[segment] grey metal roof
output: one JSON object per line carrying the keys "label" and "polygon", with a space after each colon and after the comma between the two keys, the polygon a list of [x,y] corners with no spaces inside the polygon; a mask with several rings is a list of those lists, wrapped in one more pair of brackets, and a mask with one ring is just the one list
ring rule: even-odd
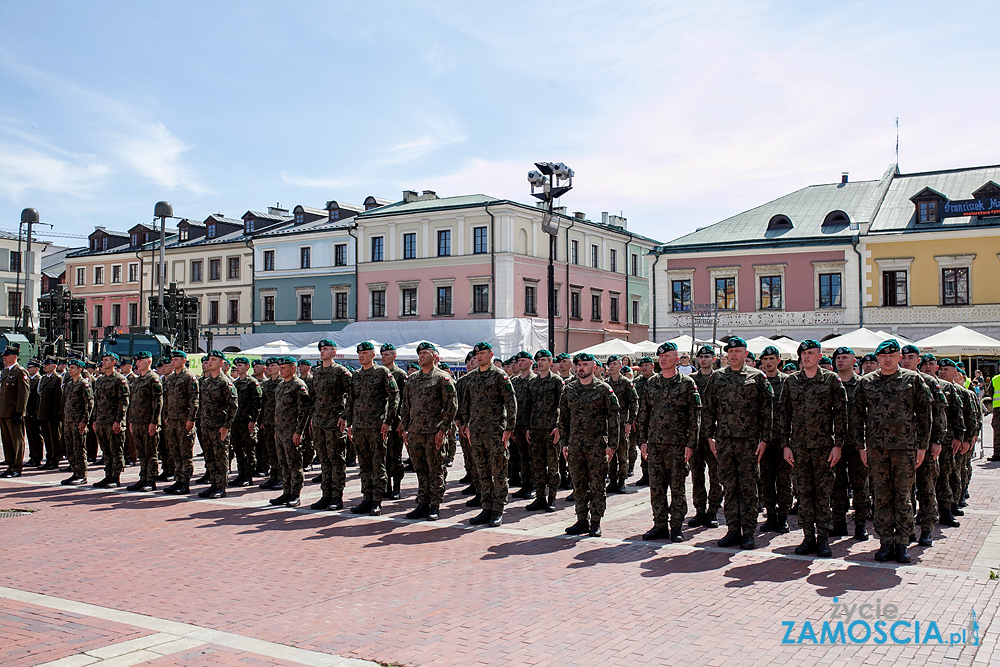
{"label": "grey metal roof", "polygon": [[1000,165],[996,165],[898,175],[893,178],[883,202],[870,226],[869,233],[944,231],[960,228],[998,226],[995,219],[980,220],[975,216],[945,218],[936,223],[916,223],[916,208],[910,198],[928,187],[951,200],[973,199],[973,193],[990,181],[1000,182]]}
{"label": "grey metal roof", "polygon": [[326,219],[313,221],[304,223],[298,225],[290,224],[259,233],[254,233],[254,238],[271,238],[289,235],[294,235],[312,233],[342,229],[349,229],[355,226],[354,217],[344,220],[330,221]]}
{"label": "grey metal roof", "polygon": [[478,194],[461,196],[422,200],[410,202],[399,201],[391,203],[360,213],[356,217],[360,219],[388,215],[404,214],[411,212],[485,205],[489,203],[500,202],[501,200],[485,195]]}
{"label": "grey metal roof", "polygon": [[246,211],[258,220],[271,220],[277,222],[292,220],[293,216],[279,216],[268,213],[261,212],[250,210]]}

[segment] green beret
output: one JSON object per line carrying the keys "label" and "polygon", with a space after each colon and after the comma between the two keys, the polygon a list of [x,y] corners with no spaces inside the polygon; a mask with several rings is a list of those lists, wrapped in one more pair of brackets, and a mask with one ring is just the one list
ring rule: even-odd
{"label": "green beret", "polygon": [[250,365],[250,359],[244,356],[237,356],[232,359],[231,362],[233,365],[242,363],[243,364]]}
{"label": "green beret", "polygon": [[71,366],[76,366],[82,369],[86,368],[86,363],[82,359],[74,358],[70,358],[66,363]]}
{"label": "green beret", "polygon": [[640,365],[648,363],[653,365],[654,361],[651,357],[647,356],[643,356],[636,362]]}
{"label": "green beret", "polygon": [[545,358],[551,359],[553,355],[549,350],[545,349],[541,349],[535,353],[534,357],[535,361],[540,359]]}
{"label": "green beret", "polygon": [[167,357],[163,357],[157,362],[157,366],[158,368],[164,366],[171,365],[171,360]]}
{"label": "green beret", "polygon": [[374,345],[369,341],[361,341],[356,347],[356,352],[369,351],[374,351]]}
{"label": "green beret", "polygon": [[187,359],[188,354],[184,351],[179,349],[175,349],[170,352],[170,358],[179,357]]}
{"label": "green beret", "polygon": [[202,364],[204,364],[209,360],[210,356],[211,355],[204,355],[202,358]]}
{"label": "green beret", "polygon": [[[422,351],[427,350],[433,352],[438,352],[438,350],[434,344],[426,341],[417,344],[416,350],[418,353]],[[385,346],[383,346],[383,351],[385,351]]]}
{"label": "green beret", "polygon": [[833,360],[836,360],[837,357],[841,355],[856,355],[852,348],[844,346],[836,348],[833,354]]}
{"label": "green beret", "polygon": [[829,357],[825,356],[821,356],[820,364],[828,364],[832,365],[833,364],[833,360]]}
{"label": "green beret", "polygon": [[443,370],[444,371],[450,372],[450,370],[448,364],[444,362],[439,362],[439,369]]}
{"label": "green beret", "polygon": [[797,369],[794,363],[789,362],[783,366],[782,371],[787,373],[791,372],[795,372]]}
{"label": "green beret", "polygon": [[596,356],[594,360],[597,367],[603,367],[604,364],[602,363],[600,359],[597,359]]}
{"label": "green beret", "polygon": [[264,360],[262,359],[256,359],[252,361],[252,365],[254,366],[259,365],[266,365]]}
{"label": "green beret", "polygon": [[802,352],[813,349],[821,349],[820,343],[814,339],[808,339],[801,341],[797,349],[797,352],[800,356]]}
{"label": "green beret", "polygon": [[724,351],[728,351],[735,348],[746,348],[747,344],[745,340],[736,336],[732,336],[724,346]]}
{"label": "green beret", "polygon": [[332,347],[336,348],[338,347],[337,343],[329,339],[323,339],[318,342],[317,347],[320,351],[324,347]]}
{"label": "green beret", "polygon": [[911,344],[907,344],[901,348],[901,354],[920,354],[919,348]]}
{"label": "green beret", "polygon": [[220,359],[224,361],[227,360],[223,352],[217,349],[213,349],[208,353],[207,357],[214,357]]}
{"label": "green beret", "polygon": [[394,345],[387,343],[385,343],[381,345],[380,349],[380,353],[383,353],[389,351],[395,351],[396,347]]}
{"label": "green beret", "polygon": [[594,355],[585,352],[581,352],[576,354],[572,361],[575,363],[579,363],[587,361],[596,361]]}
{"label": "green beret", "polygon": [[938,366],[943,368],[944,367],[952,367],[957,368],[957,364],[954,360],[947,358],[943,358],[938,361]]}
{"label": "green beret", "polygon": [[466,363],[467,363],[472,360],[475,356],[475,352],[474,352],[470,350],[467,354],[466,359]]}
{"label": "green beret", "polygon": [[522,350],[518,352],[513,356],[513,360],[526,359],[531,360],[532,358],[529,352]]}
{"label": "green beret", "polygon": [[936,362],[936,356],[930,353],[926,353],[921,356],[921,364],[931,362]]}
{"label": "green beret", "polygon": [[282,356],[277,358],[276,357],[276,362],[280,365],[295,365],[295,358],[288,356]]}
{"label": "green beret", "polygon": [[113,352],[107,351],[101,355],[101,359],[108,358],[113,358],[116,362],[120,360],[119,355]]}
{"label": "green beret", "polygon": [[606,362],[609,364],[615,361],[619,361],[621,356],[617,355],[609,355],[607,358]]}
{"label": "green beret", "polygon": [[570,354],[565,352],[561,353],[555,357],[554,361],[559,362],[563,361],[564,360],[571,360],[572,358]]}
{"label": "green beret", "polygon": [[756,361],[756,356],[750,351],[747,352],[747,357],[748,359]]}
{"label": "green beret", "polygon": [[713,347],[708,345],[702,345],[697,352],[696,356],[707,355],[715,356],[715,351]]}
{"label": "green beret", "polygon": [[265,365],[277,364],[278,357],[272,356],[267,358],[264,361]]}
{"label": "green beret", "polygon": [[956,363],[956,367],[961,371],[962,371],[964,375],[966,368],[965,363],[962,361],[960,361]]}
{"label": "green beret", "polygon": [[779,357],[780,355],[779,350],[774,346],[769,345],[761,352],[760,357],[762,359],[767,356],[772,356]]}
{"label": "green beret", "polygon": [[147,358],[152,358],[152,353],[145,351],[139,351],[134,356],[134,360],[136,361]]}
{"label": "green beret", "polygon": [[890,338],[880,343],[875,350],[875,355],[896,353],[900,351],[900,346],[897,340]]}
{"label": "green beret", "polygon": [[874,354],[870,353],[867,354],[866,353],[862,359],[862,362],[877,362],[877,360]]}
{"label": "green beret", "polygon": [[298,365],[301,366],[311,367],[312,365],[308,360],[304,359],[299,359],[298,361]]}
{"label": "green beret", "polygon": [[658,346],[657,351],[657,355],[666,353],[670,351],[677,351],[678,349],[677,345],[672,342],[664,342]]}
{"label": "green beret", "polygon": [[481,351],[488,350],[492,351],[492,345],[487,342],[479,342],[473,347],[473,351],[477,353]]}

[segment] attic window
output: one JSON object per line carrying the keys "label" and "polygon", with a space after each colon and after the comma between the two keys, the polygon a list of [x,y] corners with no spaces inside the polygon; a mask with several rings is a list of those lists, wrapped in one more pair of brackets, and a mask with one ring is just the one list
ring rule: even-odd
{"label": "attic window", "polygon": [[215,222],[209,222],[207,225],[206,237],[209,239],[215,238],[217,229]]}
{"label": "attic window", "polygon": [[189,240],[189,229],[187,225],[179,227],[179,240],[183,242]]}
{"label": "attic window", "polygon": [[780,214],[774,216],[768,221],[768,230],[781,229],[789,229],[793,227],[791,220],[787,216]]}
{"label": "attic window", "polygon": [[340,217],[340,213],[339,209],[331,209],[329,212],[329,221],[337,221]]}
{"label": "attic window", "polygon": [[295,224],[300,224],[304,222],[304,213],[296,213],[295,216]]}
{"label": "attic window", "polygon": [[918,222],[925,223],[929,223],[938,222],[938,202],[932,200],[930,201],[921,201],[917,202],[918,216]]}
{"label": "attic window", "polygon": [[829,213],[823,221],[823,225],[846,225],[850,224],[849,217],[843,211],[837,210]]}
{"label": "attic window", "polygon": [[248,217],[245,221],[245,234],[253,233],[254,229],[254,217]]}

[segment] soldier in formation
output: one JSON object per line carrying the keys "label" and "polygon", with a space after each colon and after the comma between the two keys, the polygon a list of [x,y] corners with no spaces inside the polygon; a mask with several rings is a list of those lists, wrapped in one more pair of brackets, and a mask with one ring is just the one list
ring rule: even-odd
{"label": "soldier in formation", "polygon": [[97,488],[117,488],[120,484],[120,475],[124,467],[124,452],[126,419],[129,403],[129,387],[127,379],[116,370],[115,366],[120,357],[112,352],[105,352],[101,360],[100,374],[94,385],[95,408],[94,413],[94,427],[104,458],[105,477],[93,485]]}
{"label": "soldier in formation", "polygon": [[[526,411],[518,410],[512,437],[513,445],[510,449],[509,470],[510,485],[520,487],[518,491],[511,494],[514,499],[531,499],[536,497],[532,482],[532,471],[530,457],[530,448],[526,433],[529,427]],[[526,402],[529,383],[535,376],[532,370],[532,356],[528,351],[520,350],[510,361],[510,366],[513,371],[510,379],[518,406],[523,406]]]}
{"label": "soldier in formation", "polygon": [[173,350],[171,354],[171,371],[164,380],[164,435],[167,442],[168,455],[173,462],[175,479],[174,483],[164,489],[164,493],[172,495],[185,495],[190,493],[190,485],[193,472],[193,453],[195,430],[195,421],[198,415],[200,398],[199,381],[186,366],[187,354],[180,350]]}
{"label": "soldier in formation", "polygon": [[381,505],[388,481],[385,468],[386,454],[386,439],[396,418],[399,399],[398,387],[391,372],[384,367],[374,365],[374,346],[371,342],[365,341],[357,345],[358,358],[362,368],[352,375],[352,391],[353,399],[348,410],[349,432],[354,441],[359,463],[363,500],[351,509],[352,513],[377,515],[381,514]]}
{"label": "soldier in formation", "polygon": [[307,430],[311,413],[311,399],[306,382],[296,375],[296,364],[294,358],[285,356],[276,359],[280,381],[275,390],[275,420],[274,433],[276,444],[277,466],[280,472],[283,491],[281,495],[269,501],[271,505],[297,507],[301,504],[300,495],[304,480],[303,473],[301,445],[302,433]]}
{"label": "soldier in formation", "polygon": [[137,456],[141,465],[138,481],[126,487],[128,491],[146,492],[155,490],[158,473],[157,444],[160,429],[163,404],[163,387],[159,376],[151,370],[152,356],[150,352],[140,351],[135,356],[136,376],[130,387],[128,414],[128,430],[135,442]]}
{"label": "soldier in formation", "polygon": [[270,357],[265,360],[265,373],[266,379],[261,386],[262,396],[262,407],[259,419],[258,443],[263,454],[258,460],[259,472],[269,477],[258,486],[262,489],[281,489],[283,483],[277,461],[275,434],[275,392],[280,383],[278,364],[276,357]]}
{"label": "soldier in formation", "polygon": [[346,484],[347,436],[348,412],[353,400],[352,377],[349,370],[334,360],[337,347],[333,341],[325,339],[318,343],[320,359],[313,372],[313,389],[310,428],[321,465],[321,479],[322,497],[310,507],[316,510],[338,510],[343,508],[343,492]]}
{"label": "soldier in formation", "polygon": [[560,448],[555,439],[559,418],[559,408],[565,382],[552,368],[552,352],[542,349],[534,355],[538,371],[528,384],[524,404],[518,412],[524,412],[528,427],[525,435],[528,443],[532,466],[531,477],[535,486],[535,499],[524,508],[529,511],[544,510],[553,513],[556,509],[556,494],[561,482],[559,468]]}
{"label": "soldier in formation", "polygon": [[[767,519],[761,528],[762,532],[788,533],[787,517],[792,505],[792,469],[783,456],[783,448],[779,446],[767,447],[760,463],[761,493],[761,502],[767,512]],[[778,370],[779,352],[775,346],[767,346],[760,355],[760,369],[765,375],[771,386],[776,402],[780,399],[781,392],[788,375]]]}
{"label": "soldier in formation", "polygon": [[63,435],[68,460],[70,464],[71,476],[61,481],[61,484],[77,486],[87,483],[87,465],[86,438],[94,406],[94,396],[90,381],[84,377],[85,363],[80,359],[70,359],[67,364],[66,381],[61,385]]}
{"label": "soldier in formation", "polygon": [[29,387],[27,374],[18,362],[19,348],[8,347],[3,351],[2,358],[4,367],[0,375],[0,438],[2,442],[5,462],[8,467],[0,477],[11,478],[20,477],[23,469],[24,453],[24,417],[26,411]]}
{"label": "soldier in formation", "polygon": [[[386,437],[386,454],[385,465],[387,480],[385,495],[391,499],[399,499],[401,495],[401,483],[404,476],[402,431],[399,406],[397,407],[390,422],[390,429]],[[407,373],[395,363],[397,351],[394,345],[386,343],[379,348],[383,367],[389,371],[396,383],[399,394],[401,398],[405,389]]]}
{"label": "soldier in formation", "polygon": [[607,487],[608,493],[626,494],[626,480],[628,476],[629,460],[629,442],[634,423],[637,419],[639,406],[637,393],[632,381],[622,375],[622,360],[616,355],[610,355],[607,361],[608,374],[605,380],[613,389],[620,406],[619,427],[620,431],[618,439],[619,445],[615,452],[615,457],[609,464],[609,483]]}
{"label": "soldier in formation", "polygon": [[[688,522],[689,527],[718,528],[718,513],[722,506],[723,493],[718,471],[718,460],[710,445],[708,433],[715,428],[708,420],[712,418],[704,409],[703,402],[702,420],[697,443],[689,462],[692,478],[692,492],[695,514]],[[700,397],[704,397],[714,372],[715,352],[711,346],[702,346],[696,354],[697,371],[691,375],[696,384]]]}
{"label": "soldier in formation", "polygon": [[220,350],[212,350],[204,362],[204,376],[199,383],[198,437],[204,454],[209,487],[199,492],[198,497],[215,499],[225,497],[228,484],[230,434],[238,409],[238,395],[232,380],[221,371],[226,357]]}
{"label": "soldier in formation", "polygon": [[237,356],[232,361],[232,368],[235,375],[233,382],[237,394],[238,406],[231,435],[232,447],[237,463],[237,477],[229,482],[230,487],[250,487],[253,483],[253,477],[258,467],[256,458],[257,454],[258,424],[262,406],[263,392],[255,376],[249,375],[250,362],[247,357]]}

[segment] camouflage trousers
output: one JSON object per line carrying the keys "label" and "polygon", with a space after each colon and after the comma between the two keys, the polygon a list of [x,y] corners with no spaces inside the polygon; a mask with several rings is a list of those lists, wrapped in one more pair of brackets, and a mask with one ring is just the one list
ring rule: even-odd
{"label": "camouflage trousers", "polygon": [[799,501],[798,521],[807,535],[815,531],[820,537],[826,537],[832,529],[833,516],[830,495],[834,485],[835,473],[828,461],[832,447],[810,448],[793,446],[794,469],[797,497]]}
{"label": "camouflage trousers", "polygon": [[220,427],[216,426],[199,427],[198,437],[205,457],[207,475],[212,488],[223,489],[227,487],[230,462],[228,452],[231,439],[231,433],[227,433],[227,437],[223,440],[220,436]]}
{"label": "camouflage trousers", "polygon": [[628,470],[628,474],[631,475],[634,471],[635,463],[638,457],[639,450],[638,433],[638,428],[633,428],[628,440],[628,459],[629,463]]}
{"label": "camouflage trousers", "polygon": [[606,491],[605,482],[608,472],[608,464],[606,460],[606,448],[601,442],[570,446],[568,452],[568,463],[572,480],[576,515],[578,520],[599,523],[606,512]]}
{"label": "camouflage trousers", "polygon": [[435,445],[435,433],[417,433],[409,432],[407,450],[418,480],[417,503],[437,507],[443,502],[447,469],[445,462],[447,437],[439,450]]}
{"label": "camouflage trousers", "polygon": [[160,438],[159,429],[156,435],[150,436],[148,430],[148,423],[130,424],[130,434],[135,442],[136,452],[140,465],[139,479],[144,482],[155,483],[158,473],[158,453],[157,449]]}
{"label": "camouflage trousers", "polygon": [[[706,512],[713,516],[717,515],[723,500],[723,493],[718,471],[718,460],[712,452],[707,439],[701,437],[689,461],[692,479],[694,510],[698,513]],[[647,469],[648,462],[643,459],[644,473]],[[708,485],[706,490],[706,471],[708,480]]]}
{"label": "camouflage trousers", "polygon": [[922,531],[928,532],[932,530],[939,517],[939,511],[936,488],[940,470],[939,461],[931,456],[929,447],[926,456],[920,467],[916,469],[916,489],[917,521]]}
{"label": "camouflage trousers", "polygon": [[86,442],[87,438],[86,429],[83,435],[79,433],[77,424],[65,424],[64,429],[63,438],[66,450],[66,455],[70,465],[71,472],[78,477],[85,479],[87,478],[87,461]]}
{"label": "camouflage trousers", "polygon": [[402,454],[403,452],[403,444],[402,439],[395,427],[389,431],[386,441],[386,450],[385,467],[387,479],[402,479],[404,476],[404,471]]}
{"label": "camouflage trousers", "polygon": [[283,490],[285,494],[295,498],[299,497],[304,482],[301,447],[295,444],[293,439],[294,427],[274,428],[276,448],[276,466],[283,484]]}
{"label": "camouflage trousers", "polygon": [[113,431],[113,424],[105,424],[97,423],[96,428],[96,434],[105,462],[105,476],[110,479],[119,477],[124,468],[125,427],[123,425],[118,434]]}
{"label": "camouflage trousers", "polygon": [[386,489],[387,478],[385,466],[386,454],[386,442],[382,438],[380,428],[354,428],[352,432],[360,469],[361,489],[364,498],[371,498],[373,502],[380,503]]}
{"label": "camouflage trousers", "polygon": [[342,497],[346,482],[346,466],[347,444],[346,431],[342,433],[338,427],[328,428],[314,427],[312,429],[313,443],[321,465],[322,476],[321,485],[323,497]]}
{"label": "camouflage trousers", "polygon": [[907,545],[914,526],[914,515],[911,501],[912,491],[915,481],[915,463],[916,455],[914,450],[888,450],[876,448],[868,448],[868,456],[874,503],[874,526],[883,544]]}
{"label": "camouflage trousers", "polygon": [[530,449],[532,471],[531,476],[534,488],[539,498],[545,497],[546,489],[554,494],[560,486],[559,460],[561,447],[553,442],[552,429],[540,429],[529,432],[531,436],[529,445]]}
{"label": "camouflage trousers", "polygon": [[301,456],[303,469],[311,465],[316,457],[316,452],[313,443],[312,437],[307,428],[301,435],[300,443],[299,447],[301,452]]}
{"label": "camouflage trousers", "polygon": [[280,476],[280,470],[278,462],[277,447],[275,436],[275,429],[273,424],[265,424],[261,423],[258,428],[258,450],[262,452],[262,456],[258,456],[258,463],[261,469],[268,469],[270,479],[278,479]]}
{"label": "camouflage trousers", "polygon": [[489,511],[502,512],[507,501],[508,490],[508,481],[507,474],[510,454],[508,448],[502,443],[502,432],[498,430],[475,431],[470,429],[470,446],[477,471],[478,490],[482,501],[482,508]]}
{"label": "camouflage trousers", "polygon": [[968,488],[970,482],[972,471],[972,465],[971,463],[974,450],[974,446],[970,445],[970,450],[964,454],[960,455],[959,460],[959,470],[961,478],[961,486],[959,490],[960,494],[956,502],[964,498],[964,494]]}
{"label": "camouflage trousers", "polygon": [[193,474],[193,460],[194,432],[186,429],[184,420],[167,420],[164,425],[164,434],[167,441],[169,454],[174,464],[174,472],[177,483],[188,485]]}
{"label": "camouflage trousers", "polygon": [[165,425],[161,427],[160,432],[157,438],[157,449],[159,466],[164,474],[172,476],[175,474],[175,464],[169,450],[166,436]]}
{"label": "camouflage trousers", "polygon": [[519,485],[525,488],[533,488],[531,476],[530,446],[526,438],[526,428],[518,426],[514,430],[509,445],[510,452],[509,477],[520,480]]}
{"label": "camouflage trousers", "polygon": [[[685,483],[688,470],[687,464],[684,460],[685,447],[681,445],[657,443],[647,443],[647,463],[649,471],[650,495],[654,524],[658,528],[680,528],[687,513]],[[668,489],[670,499],[668,504]]]}
{"label": "camouflage trousers", "polygon": [[955,493],[952,487],[952,478],[955,472],[956,458],[949,443],[942,446],[942,451],[938,459],[938,472],[935,490],[939,512],[942,507],[950,511],[951,503],[956,503],[962,498]]}
{"label": "camouflage trousers", "polygon": [[854,522],[856,527],[865,525],[872,517],[871,497],[868,467],[861,461],[860,450],[854,445],[845,445],[842,449],[842,455],[835,468],[835,477],[831,504],[834,517],[839,520],[845,519],[851,503],[848,493],[849,487],[853,492]]}
{"label": "camouflage trousers", "polygon": [[619,441],[620,445],[616,450],[609,464],[609,476],[612,482],[617,481],[623,483],[628,476],[629,463],[630,437],[625,435],[624,423],[619,426]]}
{"label": "camouflage trousers", "polygon": [[471,485],[478,491],[479,487],[478,479],[478,471],[475,464],[469,439],[460,430],[459,437],[459,442],[463,456],[463,463],[466,473],[471,481]]}
{"label": "camouflage trousers", "polygon": [[[265,427],[258,422],[255,441],[255,455],[256,469],[255,474],[261,475],[271,467],[271,455],[264,440],[264,433]],[[273,443],[273,429],[271,437]]]}
{"label": "camouflage trousers", "polygon": [[950,479],[950,484],[952,496],[952,502],[956,504],[962,500],[970,478],[971,472],[971,458],[973,450],[970,443],[962,443],[970,447],[970,451],[965,454],[953,454],[953,464]]}
{"label": "camouflage trousers", "polygon": [[450,465],[452,464],[456,455],[458,445],[454,427],[453,427],[446,433],[443,447],[445,464]]}
{"label": "camouflage trousers", "polygon": [[257,471],[256,453],[258,430],[250,431],[248,422],[234,423],[230,433],[230,438],[237,462],[238,475],[242,477],[251,478]]}
{"label": "camouflage trousers", "polygon": [[760,462],[760,489],[761,501],[768,513],[768,518],[772,518],[772,514],[786,516],[792,505],[792,482],[793,470],[783,458],[783,447],[773,444],[766,447]]}
{"label": "camouflage trousers", "polygon": [[758,443],[746,438],[719,438],[716,442],[718,458],[718,472],[725,496],[724,511],[727,525],[731,531],[740,527],[744,535],[752,535],[757,525],[757,516],[759,469],[755,451]]}

